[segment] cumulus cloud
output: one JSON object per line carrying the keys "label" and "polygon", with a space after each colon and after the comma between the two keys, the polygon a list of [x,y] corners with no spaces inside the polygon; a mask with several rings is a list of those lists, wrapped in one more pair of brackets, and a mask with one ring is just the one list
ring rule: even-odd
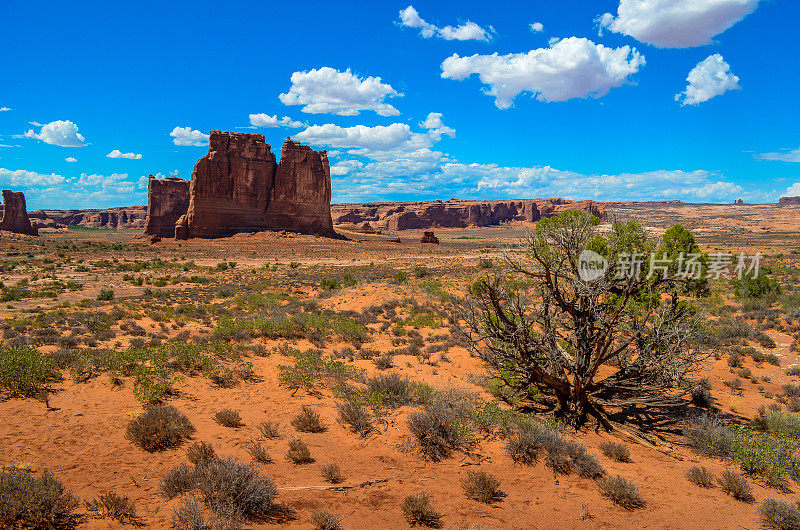
{"label": "cumulus cloud", "polygon": [[344,160],[330,166],[331,175],[336,176],[341,176],[346,175],[362,168],[363,168],[364,164],[357,160]]}
{"label": "cumulus cloud", "polygon": [[303,105],[301,110],[306,113],[328,113],[349,116],[358,115],[361,111],[370,110],[382,116],[392,116],[401,114],[396,108],[383,101],[389,97],[398,97],[403,96],[390,85],[382,82],[380,77],[370,77],[362,78],[354,74],[348,69],[343,72],[327,66],[317,69],[293,73],[291,77],[292,85],[287,93],[278,95],[280,100],[284,105]]}
{"label": "cumulus cloud", "polygon": [[33,187],[37,188],[57,186],[63,184],[67,181],[63,176],[54,173],[48,174],[43,174],[36,172],[24,170],[11,170],[0,167],[0,183],[4,187],[24,188]]}
{"label": "cumulus cloud", "polygon": [[178,146],[207,146],[210,136],[198,130],[193,130],[189,127],[175,127],[170,134],[173,139],[173,143]]}
{"label": "cumulus cloud", "polygon": [[535,22],[528,25],[531,31],[535,33],[541,32],[545,29],[544,28],[543,24],[540,22]]}
{"label": "cumulus cloud", "polygon": [[800,182],[796,182],[786,189],[786,191],[780,196],[787,197],[795,197],[800,196]]}
{"label": "cumulus cloud", "polygon": [[454,138],[455,136],[455,129],[445,125],[442,120],[442,113],[438,113],[430,112],[425,120],[419,124],[422,128],[427,129],[429,134],[434,141],[439,141],[442,135]]}
{"label": "cumulus cloud", "polygon": [[495,33],[494,29],[490,26],[486,29],[471,21],[467,21],[461,25],[438,27],[425,21],[411,4],[410,5],[406,8],[399,11],[400,20],[399,23],[401,26],[413,28],[420,30],[420,35],[424,38],[430,38],[434,36],[447,40],[457,40],[461,41],[472,40],[488,41],[492,39]]}
{"label": "cumulus cloud", "polygon": [[684,91],[675,95],[675,100],[684,105],[696,105],[731,90],[739,89],[739,78],[730,72],[730,66],[724,60],[720,54],[713,54],[696,65],[689,73],[687,79],[689,83]]}
{"label": "cumulus cloud", "polygon": [[773,152],[765,153],[757,155],[757,158],[761,159],[761,160],[778,161],[796,163],[800,163],[800,148],[791,150],[779,152]]}
{"label": "cumulus cloud", "polygon": [[613,32],[628,35],[642,42],[663,48],[683,48],[699,46],[711,43],[713,37],[723,32],[757,8],[759,0],[620,0],[616,17],[610,13],[605,13],[597,19],[601,29],[605,28]]}
{"label": "cumulus cloud", "polygon": [[11,111],[12,109],[8,107],[0,107],[0,112],[4,112]]}
{"label": "cumulus cloud", "polygon": [[57,120],[46,124],[40,124],[32,122],[33,125],[41,127],[40,132],[36,134],[32,128],[22,135],[22,137],[36,139],[44,142],[48,144],[64,147],[82,147],[87,145],[84,136],[78,133],[78,128],[76,124],[70,121]]}
{"label": "cumulus cloud", "polygon": [[464,57],[454,54],[443,61],[441,77],[457,80],[463,80],[475,73],[488,88],[484,92],[495,97],[495,105],[503,110],[511,107],[516,96],[523,92],[531,92],[537,100],[547,102],[566,101],[574,98],[601,97],[611,89],[622,85],[645,64],[645,58],[636,49],[625,46],[618,48],[610,48],[583,38],[571,37],[551,42],[549,48],[540,48],[524,53],[501,55],[475,55]]}
{"label": "cumulus cloud", "polygon": [[408,124],[402,123],[394,123],[386,126],[372,126],[358,125],[350,127],[343,127],[333,124],[313,125],[295,135],[295,139],[313,144],[328,146],[336,148],[351,148],[350,154],[357,154],[368,156],[388,155],[398,151],[412,151],[420,149],[429,148],[433,142],[431,136],[425,133],[414,133]]}
{"label": "cumulus cloud", "polygon": [[250,114],[249,117],[251,125],[255,127],[283,127],[296,128],[307,127],[307,124],[302,122],[293,120],[287,116],[278,119],[277,115],[272,115],[272,116],[262,113],[258,114]]}
{"label": "cumulus cloud", "polygon": [[142,154],[137,154],[132,152],[124,153],[117,149],[114,149],[106,155],[107,158],[118,159],[122,158],[123,159],[142,159]]}
{"label": "cumulus cloud", "polygon": [[66,157],[65,160],[66,162],[71,163],[76,163],[77,161],[77,159],[73,157]]}

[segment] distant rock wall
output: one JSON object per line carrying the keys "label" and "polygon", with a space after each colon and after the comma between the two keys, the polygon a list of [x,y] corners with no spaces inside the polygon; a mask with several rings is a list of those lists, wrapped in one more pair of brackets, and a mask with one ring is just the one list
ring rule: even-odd
{"label": "distant rock wall", "polygon": [[794,196],[790,197],[780,197],[779,201],[779,205],[800,205],[800,196]]}
{"label": "distant rock wall", "polygon": [[455,199],[443,201],[396,203],[340,204],[331,206],[334,224],[369,222],[381,229],[395,230],[439,228],[457,228],[489,226],[515,221],[535,222],[544,217],[550,217],[566,210],[579,209],[602,218],[606,217],[603,206],[593,201],[574,201],[558,198],[538,199],[495,201],[462,201]]}
{"label": "distant rock wall", "polygon": [[42,228],[64,228],[71,225],[92,228],[133,229],[141,229],[145,226],[146,206],[132,206],[130,207],[117,207],[104,209],[40,210],[29,212],[30,217],[37,220],[37,224]]}
{"label": "distant rock wall", "polygon": [[280,166],[263,135],[217,131],[211,131],[209,153],[196,163],[192,176],[189,192],[189,204],[187,214],[179,219],[175,231],[176,238],[201,237],[214,237],[238,232],[270,229],[310,233],[333,234],[330,210],[331,185],[329,165],[325,151],[318,152],[287,139],[285,143]]}
{"label": "distant rock wall", "polygon": [[3,230],[15,233],[31,235],[38,235],[38,228],[32,225],[27,213],[25,197],[23,192],[14,192],[10,190],[2,190],[3,202],[3,215],[0,221],[0,230]]}
{"label": "distant rock wall", "polygon": [[176,177],[168,177],[162,180],[150,175],[148,185],[148,204],[144,230],[145,234],[163,237],[172,237],[175,232],[175,226],[180,217],[188,212],[189,204],[189,188],[190,182]]}

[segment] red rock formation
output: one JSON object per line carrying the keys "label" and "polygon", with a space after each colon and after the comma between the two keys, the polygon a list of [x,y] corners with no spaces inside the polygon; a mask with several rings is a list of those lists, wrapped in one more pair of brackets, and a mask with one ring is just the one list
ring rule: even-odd
{"label": "red rock formation", "polygon": [[440,243],[439,239],[435,236],[434,232],[430,231],[425,231],[420,239],[420,243],[427,243],[439,245]]}
{"label": "red rock formation", "polygon": [[23,192],[13,192],[9,190],[2,190],[3,200],[3,216],[0,222],[0,230],[29,235],[38,235],[38,228],[32,225],[27,213],[25,197]]}
{"label": "red rock formation", "polygon": [[209,153],[197,162],[191,179],[189,204],[187,214],[179,219],[175,229],[176,238],[197,237],[213,237],[237,232],[269,229],[324,234],[333,234],[330,210],[331,184],[326,151],[316,152],[289,139],[285,142],[280,167],[276,163],[276,159],[263,135],[211,131]]}
{"label": "red rock formation", "polygon": [[266,217],[266,224],[268,228],[315,233],[328,234],[333,232],[330,207],[331,195],[330,169],[326,151],[315,151],[288,138],[284,142]]}
{"label": "red rock formation", "polygon": [[779,205],[800,205],[800,196],[794,196],[790,197],[780,197],[779,201]]}
{"label": "red rock formation", "polygon": [[187,213],[189,205],[189,186],[190,182],[176,177],[168,177],[160,181],[150,174],[148,188],[148,202],[144,233],[148,235],[156,235],[162,237],[172,237],[175,233],[175,225],[179,218]]}
{"label": "red rock formation", "polygon": [[46,210],[37,210],[29,213],[29,218],[36,219],[40,227],[57,228],[63,228],[71,225],[94,228],[135,229],[140,229],[144,227],[146,215],[146,206],[132,206],[130,207],[118,207],[103,209]]}
{"label": "red rock formation", "polygon": [[602,218],[606,217],[604,207],[593,201],[573,201],[557,198],[549,199],[509,200],[505,201],[463,201],[459,200],[407,203],[378,203],[333,205],[332,210],[336,224],[370,222],[381,228],[392,230],[423,229],[436,227],[451,228],[461,228],[471,226],[489,226],[514,221],[536,222],[543,217],[549,217],[570,209],[580,209]]}

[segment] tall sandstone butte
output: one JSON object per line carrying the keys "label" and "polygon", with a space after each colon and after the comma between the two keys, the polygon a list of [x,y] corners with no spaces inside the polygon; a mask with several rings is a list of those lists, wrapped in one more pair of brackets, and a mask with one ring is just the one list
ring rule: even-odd
{"label": "tall sandstone butte", "polygon": [[175,238],[214,237],[238,232],[266,229],[325,234],[333,234],[330,206],[331,190],[329,165],[325,151],[318,152],[287,139],[284,146],[280,165],[276,164],[276,158],[262,135],[211,131],[209,153],[196,163],[190,183],[188,212],[177,221],[175,228]]}
{"label": "tall sandstone butte", "polygon": [[3,216],[0,222],[0,230],[8,231],[21,234],[34,235],[38,235],[38,228],[32,225],[27,213],[25,197],[23,192],[13,192],[9,190],[2,190],[3,200]]}
{"label": "tall sandstone butte", "polygon": [[187,213],[189,206],[189,190],[190,182],[176,177],[168,177],[162,180],[150,175],[148,186],[148,202],[144,234],[155,235],[163,237],[173,237],[176,223],[181,216]]}

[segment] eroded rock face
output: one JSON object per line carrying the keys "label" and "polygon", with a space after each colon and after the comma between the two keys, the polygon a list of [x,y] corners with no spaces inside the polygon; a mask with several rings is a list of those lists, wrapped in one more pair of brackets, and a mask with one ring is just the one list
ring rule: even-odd
{"label": "eroded rock face", "polygon": [[513,221],[535,222],[544,217],[550,217],[571,209],[579,209],[601,218],[605,218],[605,209],[599,204],[593,201],[573,201],[559,198],[545,199],[511,200],[503,201],[462,201],[458,200],[406,203],[341,204],[332,207],[335,224],[370,222],[380,228],[391,230],[422,229],[439,227],[444,228],[463,228],[471,226],[490,226]]}
{"label": "eroded rock face", "polygon": [[144,234],[165,237],[172,237],[175,232],[175,225],[179,218],[187,213],[189,206],[189,186],[190,182],[176,177],[170,177],[160,180],[150,174],[148,188],[148,203]]}
{"label": "eroded rock face", "polygon": [[314,151],[309,147],[287,138],[283,145],[267,212],[266,220],[267,228],[326,234],[333,231],[330,207],[331,195],[330,169],[326,151]]}
{"label": "eroded rock face", "polygon": [[32,225],[27,213],[25,197],[23,192],[13,192],[9,190],[2,190],[3,200],[3,216],[0,222],[0,230],[3,230],[15,233],[31,235],[38,235],[38,228]]}
{"label": "eroded rock face", "polygon": [[36,220],[40,228],[63,228],[71,225],[95,228],[136,229],[141,229],[145,226],[146,212],[146,206],[132,206],[130,207],[118,207],[103,209],[44,210],[37,210],[29,213],[29,217]]}
{"label": "eroded rock face", "polygon": [[780,205],[800,205],[800,196],[794,196],[790,197],[780,197],[779,202]]}
{"label": "eroded rock face", "polygon": [[323,234],[333,233],[330,209],[331,186],[329,165],[325,151],[318,152],[289,139],[285,142],[280,165],[262,135],[211,131],[209,153],[196,163],[190,184],[188,209],[186,215],[178,220],[175,226],[175,238],[202,237],[214,237],[238,232],[268,229]]}

